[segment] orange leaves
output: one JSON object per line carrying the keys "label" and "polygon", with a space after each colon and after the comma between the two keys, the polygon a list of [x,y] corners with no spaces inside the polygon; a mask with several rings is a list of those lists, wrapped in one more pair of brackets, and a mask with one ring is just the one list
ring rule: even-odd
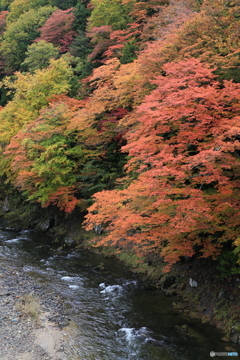
{"label": "orange leaves", "polygon": [[102,66],[94,70],[92,76],[88,78],[91,85],[95,90],[89,98],[85,100],[85,106],[80,109],[72,118],[69,125],[69,130],[77,129],[81,134],[87,144],[100,143],[104,141],[104,136],[108,138],[108,131],[100,135],[98,129],[102,129],[103,121],[116,111],[116,109],[121,109],[121,116],[117,115],[117,120],[121,121],[122,126],[118,128],[116,123],[115,130],[118,133],[124,131],[125,126],[121,120],[125,117],[128,111],[125,108],[140,100],[145,90],[139,86],[138,81],[140,77],[136,67],[132,64],[121,65],[119,60],[116,58],[109,60]]}
{"label": "orange leaves", "polygon": [[237,70],[239,66],[239,18],[237,15],[240,9],[238,0],[232,1],[230,6],[226,0],[219,0],[217,6],[215,1],[205,1],[201,7],[199,12],[195,12],[196,1],[172,1],[169,5],[159,12],[148,21],[143,31],[142,39],[152,39],[147,44],[146,48],[140,53],[138,60],[142,69],[142,73],[155,74],[161,71],[162,65],[175,59],[175,61],[192,57],[199,58],[202,62],[206,62],[218,67],[218,73],[226,79],[235,78],[239,83],[239,73]]}
{"label": "orange leaves", "polygon": [[78,199],[73,195],[76,190],[73,186],[63,186],[65,187],[60,187],[53,193],[49,195],[49,197],[48,201],[43,204],[43,207],[46,207],[50,205],[57,205],[57,207],[61,210],[66,212],[67,213],[71,213],[75,208],[75,207],[82,201]]}
{"label": "orange leaves", "polygon": [[106,63],[100,67],[94,70],[93,73],[90,78],[91,85],[94,87],[99,88],[103,86],[105,87],[110,86],[113,84],[113,77],[114,79],[116,73],[120,66],[120,62],[117,58],[113,58],[113,59],[106,61]]}
{"label": "orange leaves", "polygon": [[[105,237],[97,241],[98,245],[108,245],[120,247],[130,247],[133,251],[140,256],[152,251],[161,251],[161,254],[168,263],[171,255],[171,263],[175,262],[183,255],[190,256],[194,254],[193,247],[194,243],[183,240],[189,231],[192,232],[209,227],[208,222],[212,220],[208,218],[208,206],[201,198],[199,192],[195,189],[195,199],[193,194],[185,199],[186,195],[183,190],[177,195],[179,189],[175,189],[161,187],[158,180],[151,178],[149,174],[144,173],[125,190],[103,192],[95,194],[95,202],[89,209],[89,213],[86,217],[87,229],[93,229],[96,224],[101,225],[107,232]],[[181,199],[181,193],[183,196],[183,200],[178,199],[178,195]],[[201,219],[199,219],[199,214],[202,214]]]}
{"label": "orange leaves", "polygon": [[[177,63],[169,63],[163,66],[164,76],[157,76],[152,82],[156,87],[145,99],[135,112],[127,115],[121,122],[132,126],[126,135],[128,143],[121,148],[131,156],[126,167],[131,177],[134,173],[137,178],[123,190],[103,192],[95,194],[95,202],[90,208],[85,222],[88,229],[93,228],[95,224],[102,225],[107,234],[97,241],[101,245],[113,245],[117,247],[128,247],[141,256],[152,251],[158,251],[169,265],[178,261],[181,256],[192,256],[195,252],[199,256],[215,258],[220,253],[223,243],[229,240],[229,236],[237,231],[236,224],[225,220],[225,212],[230,211],[235,215],[238,207],[237,197],[233,197],[236,182],[230,174],[236,169],[238,159],[233,155],[237,148],[237,135],[239,128],[237,99],[240,93],[240,85],[227,81],[222,88],[215,78],[210,67],[202,64],[196,59],[190,59]],[[216,241],[215,232],[222,233],[222,238]],[[224,198],[228,205],[226,209],[219,205],[224,203]]]}
{"label": "orange leaves", "polygon": [[[115,157],[119,160],[124,159],[121,153],[118,157],[118,150],[122,141],[123,133],[115,129],[119,120],[126,115],[127,110],[119,108],[106,112],[105,107],[101,120],[97,123],[96,118],[101,112],[94,101],[72,99],[64,95],[54,95],[49,100],[49,107],[42,109],[39,116],[28,124],[12,138],[4,153],[9,165],[10,179],[13,185],[22,191],[28,196],[28,200],[40,202],[42,206],[55,205],[69,214],[77,206],[82,210],[86,209],[86,203],[85,199],[91,196],[95,188],[105,188],[112,183],[121,170],[121,166],[117,164],[110,164],[108,157]],[[108,153],[108,147],[112,147],[114,154]]]}
{"label": "orange leaves", "polygon": [[24,169],[20,170],[17,177],[15,181],[15,187],[21,191],[25,191],[27,189],[30,194],[34,193],[34,188],[36,183],[38,183],[42,182],[41,178],[34,172],[29,170],[25,170]]}
{"label": "orange leaves", "polygon": [[[226,97],[226,89],[220,89],[218,83],[215,81],[211,71],[208,67],[204,66],[196,59],[191,59],[177,63],[168,63],[163,68],[169,76],[159,76],[152,82],[157,86],[139,107],[138,111],[140,124],[135,131],[128,134],[129,144],[124,147],[130,154],[136,156],[144,162],[147,155],[146,162],[154,161],[151,157],[152,155],[159,161],[162,157],[161,164],[166,163],[168,152],[172,162],[177,163],[184,156],[190,154],[189,149],[190,143],[196,155],[191,157],[190,162],[191,166],[196,166],[203,161],[205,166],[220,155],[228,145],[224,142],[226,138],[225,126],[227,122],[231,130],[235,132],[236,120],[232,115],[237,109],[235,104],[235,100],[240,89],[239,85],[226,82],[227,88],[234,86],[229,92],[231,99]],[[221,130],[222,138],[219,135],[214,146],[212,137],[216,134],[220,135]],[[172,145],[175,152],[173,157],[169,154],[173,151]],[[212,151],[220,147],[219,151]],[[229,123],[229,115],[232,119]],[[165,156],[161,155],[164,150]],[[231,114],[227,109],[231,110]]]}

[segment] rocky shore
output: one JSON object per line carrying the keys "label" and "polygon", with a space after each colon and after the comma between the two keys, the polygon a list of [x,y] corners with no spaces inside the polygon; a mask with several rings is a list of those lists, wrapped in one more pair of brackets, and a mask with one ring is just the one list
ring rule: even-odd
{"label": "rocky shore", "polygon": [[55,294],[44,288],[44,285],[35,283],[33,278],[30,277],[25,273],[10,267],[0,265],[0,360],[65,360],[69,359],[69,337],[68,324],[70,319],[64,314],[63,303],[61,299]]}

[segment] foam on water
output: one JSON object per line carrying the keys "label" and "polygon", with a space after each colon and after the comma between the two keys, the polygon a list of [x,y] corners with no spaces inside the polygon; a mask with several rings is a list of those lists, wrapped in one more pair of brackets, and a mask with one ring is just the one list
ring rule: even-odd
{"label": "foam on water", "polygon": [[74,290],[79,288],[79,286],[77,285],[69,285],[69,288],[74,289]]}
{"label": "foam on water", "polygon": [[77,280],[78,281],[82,279],[80,277],[66,276],[62,276],[61,279],[62,280],[69,282],[72,282]]}
{"label": "foam on water", "polygon": [[99,286],[102,290],[101,289],[100,293],[110,295],[117,295],[121,294],[122,290],[123,290],[122,286],[118,285],[112,285],[106,286],[105,283],[101,283]]}
{"label": "foam on water", "polygon": [[128,342],[132,342],[137,340],[140,341],[148,341],[151,339],[149,330],[145,327],[141,327],[141,328],[137,330],[136,328],[128,328],[124,327],[118,330],[118,335],[122,338],[123,338]]}
{"label": "foam on water", "polygon": [[20,241],[21,240],[26,240],[26,238],[24,237],[19,237],[17,238],[12,239],[8,240],[5,240],[6,243],[15,243]]}
{"label": "foam on water", "polygon": [[150,332],[146,327],[142,327],[138,329],[137,329],[133,327],[122,327],[117,331],[116,336],[118,340],[119,344],[120,344],[125,347],[126,350],[128,354],[128,359],[132,359],[137,360],[140,353],[141,353],[142,349],[144,349],[148,342],[154,342],[154,339],[150,336]]}
{"label": "foam on water", "polygon": [[134,337],[135,332],[135,328],[121,328],[120,330],[119,328],[119,332],[118,330],[120,336],[122,335],[129,343]]}
{"label": "foam on water", "polygon": [[61,280],[67,281],[71,281],[74,279],[72,277],[68,276],[65,276],[61,277]]}
{"label": "foam on water", "polygon": [[20,232],[21,234],[25,234],[30,232],[30,230],[21,230]]}
{"label": "foam on water", "polygon": [[137,280],[128,280],[124,281],[124,284],[123,285],[127,287],[130,286],[137,286],[138,282]]}
{"label": "foam on water", "polygon": [[[80,288],[79,283],[82,287],[82,279],[80,277],[74,276],[76,277],[72,276],[62,276],[61,279],[62,280],[68,283],[68,287],[71,289],[75,290]],[[75,282],[74,283],[74,284],[71,283]]]}

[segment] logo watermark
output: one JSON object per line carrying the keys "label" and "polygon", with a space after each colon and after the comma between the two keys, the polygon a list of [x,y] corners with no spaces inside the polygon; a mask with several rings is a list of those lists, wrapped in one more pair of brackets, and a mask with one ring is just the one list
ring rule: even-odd
{"label": "logo watermark", "polygon": [[220,356],[238,356],[238,352],[217,352],[211,351],[210,354],[211,357]]}

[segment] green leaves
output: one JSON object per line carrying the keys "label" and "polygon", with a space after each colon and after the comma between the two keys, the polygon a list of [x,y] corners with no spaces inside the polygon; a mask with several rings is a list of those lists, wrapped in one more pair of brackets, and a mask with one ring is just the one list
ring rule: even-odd
{"label": "green leaves", "polygon": [[56,59],[58,56],[58,50],[54,45],[43,40],[40,41],[32,44],[28,46],[26,54],[26,57],[24,61],[21,65],[21,68],[27,70],[32,73],[37,70],[45,68],[49,66],[50,60],[51,58]]}
{"label": "green leaves", "polygon": [[16,21],[7,23],[6,31],[3,36],[3,40],[1,45],[0,50],[3,55],[5,60],[6,68],[9,72],[13,72],[19,69],[21,64],[24,60],[28,45],[30,45],[32,40],[33,40],[37,37],[39,33],[38,28],[43,25],[46,20],[54,10],[54,8],[50,6],[45,6],[38,9],[31,9],[28,11],[23,13]]}
{"label": "green leaves", "polygon": [[103,25],[107,25],[111,26],[113,30],[121,30],[126,28],[128,23],[130,23],[132,20],[129,14],[132,8],[131,2],[123,4],[121,0],[104,0],[100,1],[96,0],[91,0],[94,7],[89,18],[89,29],[95,27],[99,27]]}
{"label": "green leaves", "polygon": [[131,40],[125,44],[122,50],[122,55],[120,58],[120,60],[122,64],[126,64],[134,61],[134,60],[137,56],[136,57],[136,52],[138,49],[138,45],[135,43],[138,42],[134,39],[132,40]]}
{"label": "green leaves", "polygon": [[[65,201],[65,206],[71,200],[72,206],[74,187],[76,180],[76,175],[75,170],[77,166],[76,159],[70,158],[74,152],[70,151],[70,156],[68,152],[75,142],[75,135],[69,133],[66,137],[66,111],[68,111],[68,106],[64,105],[60,102],[52,105],[49,109],[45,109],[36,120],[27,125],[25,129],[19,132],[6,148],[5,155],[10,159],[10,167],[13,173],[13,182],[15,186],[25,193],[30,201],[35,200],[44,205],[58,202],[64,195]],[[79,150],[77,154],[83,154]],[[67,199],[65,194],[68,193]],[[66,191],[62,190],[66,187]],[[61,202],[62,207],[64,202]]]}
{"label": "green leaves", "polygon": [[9,7],[9,13],[7,19],[9,24],[11,22],[16,22],[23,13],[27,12],[31,9],[38,9],[49,4],[49,1],[47,0],[16,0],[12,1]]}

